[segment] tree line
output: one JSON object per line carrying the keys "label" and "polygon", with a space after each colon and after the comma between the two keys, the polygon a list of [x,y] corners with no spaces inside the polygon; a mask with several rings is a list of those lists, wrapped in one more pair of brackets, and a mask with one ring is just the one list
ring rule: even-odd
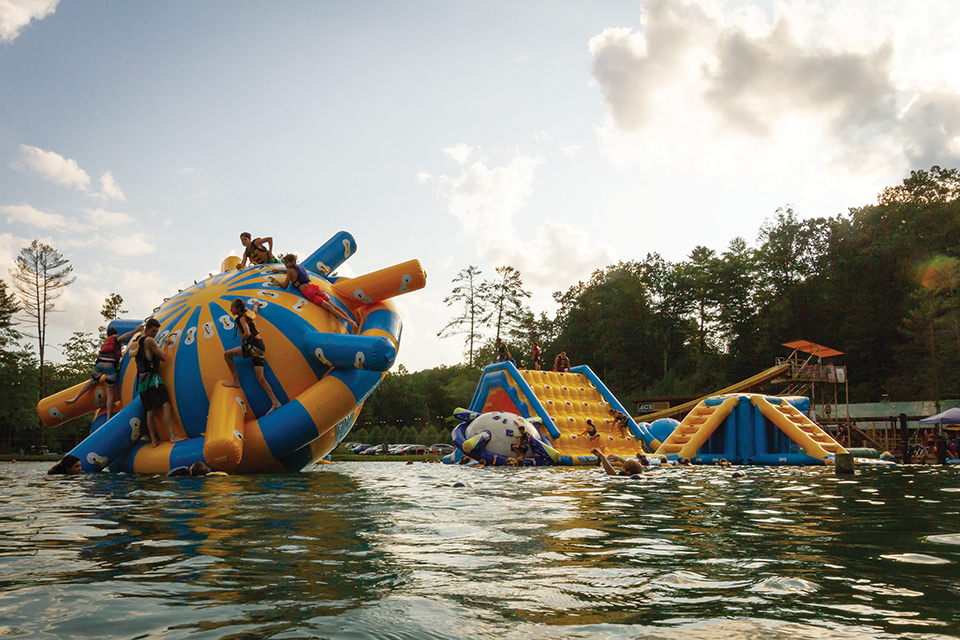
{"label": "tree line", "polygon": [[452,408],[469,403],[483,366],[496,361],[495,340],[503,337],[519,367],[529,369],[532,343],[538,341],[548,369],[557,353],[565,350],[573,363],[589,365],[622,401],[656,396],[695,396],[712,392],[762,371],[790,352],[782,343],[803,339],[843,351],[833,362],[847,366],[851,402],[877,402],[883,394],[894,400],[941,400],[960,396],[960,173],[936,166],[912,172],[900,185],[883,189],[876,204],[854,208],[838,216],[800,219],[791,206],[781,207],[760,226],[754,244],[739,236],[721,250],[697,245],[684,260],[672,263],[653,251],[640,259],[611,264],[553,296],[559,307],[557,313],[534,315],[527,305],[521,274],[511,266],[498,267],[491,281],[473,264],[458,272],[446,301],[457,313],[438,336],[464,339],[463,363],[414,373],[389,373],[385,385],[394,399],[381,405],[379,392],[364,408],[360,421],[368,426],[430,424],[448,430]]}
{"label": "tree line", "polygon": [[[553,294],[559,311],[534,315],[519,271],[510,266],[499,266],[489,279],[473,264],[458,272],[446,302],[455,313],[438,337],[463,340],[463,362],[410,373],[401,366],[386,375],[381,386],[364,404],[350,439],[430,444],[448,441],[454,408],[469,404],[483,366],[497,360],[496,339],[504,339],[519,367],[529,367],[532,342],[539,343],[548,369],[558,351],[565,351],[574,364],[588,364],[625,404],[637,397],[692,396],[709,393],[770,367],[777,357],[790,354],[782,344],[803,338],[845,352],[833,361],[847,366],[851,402],[877,401],[884,393],[894,400],[960,399],[960,172],[938,167],[913,172],[899,185],[884,189],[875,203],[832,217],[800,219],[790,206],[779,209],[759,228],[754,243],[738,237],[721,250],[697,245],[683,261],[671,262],[656,253],[600,268],[587,279]],[[35,242],[21,252],[12,289],[0,279],[0,425],[0,446],[8,450],[41,440],[35,409],[38,398],[85,380],[100,343],[97,336],[79,332],[61,346],[67,362],[53,365],[46,363],[45,314],[53,311],[56,293],[73,281],[67,262],[51,247]],[[64,448],[87,431],[83,420],[54,432]],[[104,322],[122,313],[122,298],[114,293],[104,302]],[[23,341],[28,337],[38,341],[32,349]]]}

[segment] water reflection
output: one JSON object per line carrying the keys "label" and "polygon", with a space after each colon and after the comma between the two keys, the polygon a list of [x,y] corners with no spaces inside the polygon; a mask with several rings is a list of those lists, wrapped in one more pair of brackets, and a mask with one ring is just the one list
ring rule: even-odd
{"label": "water reflection", "polygon": [[668,469],[636,481],[602,476],[597,469],[477,469],[421,464],[334,464],[317,473],[256,477],[156,478],[124,475],[47,478],[40,466],[0,464],[0,634],[60,637],[308,637],[360,638],[565,637],[755,637],[759,638],[896,637],[937,638],[956,634],[960,529],[956,470],[913,468],[866,470],[842,479],[826,470],[749,469],[743,478],[719,468]]}

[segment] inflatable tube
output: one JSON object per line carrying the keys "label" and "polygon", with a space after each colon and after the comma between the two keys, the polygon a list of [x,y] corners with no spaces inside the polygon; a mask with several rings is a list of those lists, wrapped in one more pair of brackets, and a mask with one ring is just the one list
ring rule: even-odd
{"label": "inflatable tube", "polygon": [[245,419],[248,408],[239,389],[221,385],[214,388],[210,400],[210,407],[202,451],[204,459],[216,468],[225,471],[234,471],[241,462],[244,438],[243,434]]}
{"label": "inflatable tube", "polygon": [[[146,418],[135,390],[136,368],[125,353],[120,366],[121,411],[70,452],[82,459],[85,472],[106,468],[154,474],[202,461],[214,469],[240,473],[295,471],[323,458],[348,434],[361,407],[396,359],[402,324],[388,298],[424,287],[426,277],[416,260],[355,278],[311,277],[311,281],[327,293],[333,303],[360,324],[357,335],[349,335],[345,322],[306,300],[295,289],[283,290],[272,285],[276,264],[226,270],[175,294],[154,311],[154,317],[162,324],[156,341],[167,353],[160,374],[169,392],[175,432],[187,440],[153,447],[139,439]],[[266,346],[264,376],[282,406],[274,412],[248,358],[233,358],[240,388],[222,387],[231,377],[223,354],[241,341],[229,308],[237,297],[258,310],[257,327]],[[312,254],[315,269],[320,261],[332,270],[356,250],[351,235],[341,232]],[[73,415],[64,412],[64,392],[41,401],[37,409],[58,424]],[[345,298],[339,292],[363,289],[365,297]],[[166,441],[166,426],[157,430]]]}

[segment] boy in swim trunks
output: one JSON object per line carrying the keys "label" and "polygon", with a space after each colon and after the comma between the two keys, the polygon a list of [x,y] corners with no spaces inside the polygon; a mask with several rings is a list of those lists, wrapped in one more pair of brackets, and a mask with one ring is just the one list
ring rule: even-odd
{"label": "boy in swim trunks", "polygon": [[611,407],[609,411],[615,423],[620,430],[622,436],[626,437],[628,433],[629,416],[625,413],[621,412],[616,409]]}
{"label": "boy in swim trunks", "polygon": [[358,328],[357,323],[344,312],[330,302],[329,296],[321,290],[319,286],[312,283],[306,269],[298,264],[296,254],[287,254],[281,259],[286,270],[273,272],[286,274],[285,280],[281,283],[275,279],[272,283],[286,289],[291,283],[311,302],[322,308],[349,325],[354,333]]}
{"label": "boy in swim trunks", "polygon": [[111,418],[114,405],[114,393],[119,380],[119,366],[122,355],[122,345],[134,334],[136,330],[118,336],[118,331],[114,328],[108,328],[106,338],[101,347],[91,373],[91,379],[84,384],[73,398],[66,400],[65,404],[69,405],[76,402],[98,382],[103,377],[106,387],[106,411],[107,421]]}
{"label": "boy in swim trunks", "polygon": [[223,383],[224,387],[242,387],[232,358],[239,356],[251,359],[257,380],[268,396],[271,401],[272,405],[267,414],[280,407],[281,405],[264,375],[265,355],[265,345],[255,325],[256,312],[247,309],[242,299],[236,299],[232,302],[230,311],[236,320],[236,326],[241,335],[241,346],[230,349],[224,353],[224,358],[232,376],[232,381]]}
{"label": "boy in swim trunks", "polygon": [[172,418],[172,409],[168,393],[160,376],[160,365],[166,360],[169,343],[165,343],[161,349],[155,339],[160,329],[160,323],[154,318],[147,318],[143,334],[130,346],[130,352],[137,364],[137,388],[142,405],[146,413],[146,424],[153,448],[159,446],[159,436],[153,422],[157,409],[160,411],[172,444],[186,439],[175,433]]}

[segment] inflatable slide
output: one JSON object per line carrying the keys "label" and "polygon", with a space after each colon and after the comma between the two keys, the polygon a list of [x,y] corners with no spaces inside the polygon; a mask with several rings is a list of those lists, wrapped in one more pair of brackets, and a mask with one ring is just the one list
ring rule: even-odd
{"label": "inflatable slide", "polygon": [[[756,394],[725,394],[704,399],[679,423],[657,449],[656,454],[669,458],[685,458],[696,464],[714,464],[722,459],[734,464],[767,465],[816,465],[833,464],[836,455],[849,452],[816,423],[806,416],[811,401],[804,397],[779,397]],[[884,460],[856,458],[860,464],[890,464]]]}
{"label": "inflatable slide", "polygon": [[[531,420],[544,443],[560,454],[554,462],[562,465],[597,464],[591,449],[599,448],[605,453],[632,457],[643,451],[654,451],[661,444],[645,424],[638,424],[627,415],[626,427],[621,427],[610,410],[627,414],[626,410],[594,373],[586,366],[575,367],[568,373],[517,369],[511,362],[492,364],[485,368],[469,408],[474,413],[506,412]],[[588,418],[596,428],[597,436],[588,435]]]}

